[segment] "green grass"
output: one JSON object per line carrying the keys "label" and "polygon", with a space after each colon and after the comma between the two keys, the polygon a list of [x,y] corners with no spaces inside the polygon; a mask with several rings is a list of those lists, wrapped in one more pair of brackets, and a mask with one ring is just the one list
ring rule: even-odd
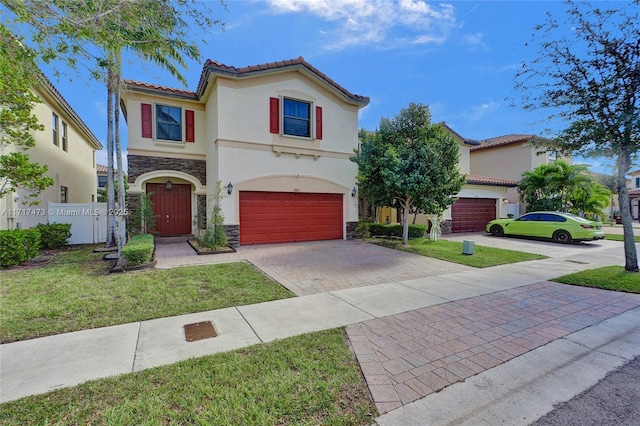
{"label": "green grass", "polygon": [[474,255],[466,255],[462,254],[462,242],[457,242],[444,240],[434,241],[425,239],[410,240],[408,246],[402,246],[400,242],[385,240],[385,244],[397,249],[425,256],[469,266],[482,268],[504,264],[547,258],[546,256],[510,250],[474,245]]}
{"label": "green grass", "polygon": [[109,263],[102,260],[102,254],[92,253],[92,246],[59,253],[49,265],[30,269],[0,271],[0,298],[2,305],[0,316],[0,339],[3,343],[86,329],[120,324],[292,297],[292,293],[247,263],[240,263],[173,268],[165,270],[148,269],[143,271],[115,274],[107,274]]}
{"label": "green grass", "polygon": [[[606,240],[619,241],[624,241],[624,236],[620,234],[605,234],[605,238]],[[634,236],[634,238],[635,242],[640,243],[640,236]]]}
{"label": "green grass", "polygon": [[595,269],[587,270],[562,276],[553,280],[560,283],[576,285],[611,290],[621,291],[635,293],[640,293],[640,273],[626,272],[623,266],[608,266]]}
{"label": "green grass", "polygon": [[32,396],[0,405],[0,425],[68,424],[155,424],[266,425],[369,425],[377,413],[357,365],[346,344],[344,329],[335,329],[290,338],[233,351],[180,362],[172,365],[85,383],[72,388],[60,389],[44,395]]}

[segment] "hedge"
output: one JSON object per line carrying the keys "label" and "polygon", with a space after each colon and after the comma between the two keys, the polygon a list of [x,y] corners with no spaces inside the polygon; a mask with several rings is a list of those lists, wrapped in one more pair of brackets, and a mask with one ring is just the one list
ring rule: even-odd
{"label": "hedge", "polygon": [[28,229],[24,229],[4,230],[0,231],[0,267],[4,268],[16,265],[38,256],[40,245],[40,233],[35,227]]}
{"label": "hedge", "polygon": [[[369,223],[367,225],[368,231],[371,236],[396,237],[402,237],[403,228],[403,224],[387,224]],[[426,225],[409,224],[408,238],[423,238],[427,229]]]}
{"label": "hedge", "polygon": [[154,248],[154,237],[150,234],[142,234],[131,237],[127,244],[121,249],[121,254],[127,262],[128,266],[134,266],[146,264],[151,262],[153,258]]}
{"label": "hedge", "polygon": [[65,223],[56,223],[48,224],[40,223],[36,226],[40,234],[41,249],[50,249],[62,247],[66,245],[68,240],[71,236],[71,224]]}

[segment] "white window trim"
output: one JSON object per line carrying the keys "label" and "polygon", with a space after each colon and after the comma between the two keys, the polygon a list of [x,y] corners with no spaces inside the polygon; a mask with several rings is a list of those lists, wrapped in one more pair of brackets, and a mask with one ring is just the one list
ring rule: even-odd
{"label": "white window trim", "polygon": [[[186,138],[186,118],[185,107],[181,105],[175,105],[164,103],[157,102],[152,104],[152,130],[153,140],[162,143],[173,144],[171,145],[180,144],[185,144]],[[177,141],[178,140],[162,139],[157,137],[157,122],[156,111],[158,105],[163,106],[175,108],[179,108],[181,111],[181,140]]]}

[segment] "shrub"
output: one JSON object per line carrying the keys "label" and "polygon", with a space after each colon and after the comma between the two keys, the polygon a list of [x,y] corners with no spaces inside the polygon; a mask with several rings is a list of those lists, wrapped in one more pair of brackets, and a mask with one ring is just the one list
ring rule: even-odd
{"label": "shrub", "polygon": [[220,204],[221,199],[224,198],[222,191],[221,181],[217,181],[215,191],[213,198],[213,207],[211,211],[211,217],[208,225],[203,235],[195,239],[202,246],[215,250],[219,247],[225,247],[229,243],[224,225],[224,218]]}
{"label": "shrub", "polygon": [[[367,225],[369,233],[373,236],[393,237],[402,238],[403,225],[399,224],[383,224],[371,223]],[[426,232],[427,226],[425,225],[410,224],[409,227],[408,238],[422,238]]]}
{"label": "shrub", "polygon": [[41,248],[46,249],[50,249],[62,247],[66,245],[68,240],[71,236],[71,224],[65,223],[58,223],[46,224],[41,223],[36,226],[40,234],[40,238]]}
{"label": "shrub", "polygon": [[150,234],[141,234],[133,236],[121,250],[121,254],[125,259],[130,267],[149,263],[153,260],[154,246],[154,237]]}
{"label": "shrub", "polygon": [[38,255],[40,243],[40,234],[35,227],[30,229],[26,229],[6,230],[0,231],[0,267],[8,267],[17,265]]}

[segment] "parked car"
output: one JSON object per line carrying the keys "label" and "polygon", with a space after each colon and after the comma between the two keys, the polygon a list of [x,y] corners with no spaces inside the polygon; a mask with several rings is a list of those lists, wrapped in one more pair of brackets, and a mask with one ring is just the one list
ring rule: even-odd
{"label": "parked car", "polygon": [[549,238],[556,242],[567,244],[576,241],[585,241],[603,239],[605,236],[600,222],[592,221],[572,214],[560,212],[532,212],[523,215],[516,219],[498,219],[490,221],[486,226],[486,232],[490,233],[494,236],[501,236],[508,235],[543,238]]}

